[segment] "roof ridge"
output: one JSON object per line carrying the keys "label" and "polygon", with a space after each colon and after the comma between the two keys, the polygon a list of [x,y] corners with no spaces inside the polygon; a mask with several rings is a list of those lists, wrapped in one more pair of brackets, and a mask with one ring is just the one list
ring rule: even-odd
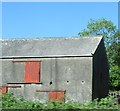
{"label": "roof ridge", "polygon": [[9,38],[5,39],[7,38],[1,39],[0,40],[0,41],[4,41],[11,40],[9,41],[20,40],[62,40],[63,39],[70,40],[84,38],[92,38],[90,39],[97,38],[103,38],[103,36],[101,35],[97,35],[99,36],[78,36],[64,37],[50,37],[36,38],[13,38],[7,39]]}

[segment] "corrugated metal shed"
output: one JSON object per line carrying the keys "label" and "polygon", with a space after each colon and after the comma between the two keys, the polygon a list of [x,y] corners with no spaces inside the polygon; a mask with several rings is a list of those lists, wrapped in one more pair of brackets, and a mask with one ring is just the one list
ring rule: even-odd
{"label": "corrugated metal shed", "polygon": [[84,37],[66,38],[49,38],[27,39],[4,39],[0,40],[1,43],[0,44],[2,48],[1,47],[0,51],[2,51],[2,56],[1,58],[23,57],[51,57],[68,56],[91,56],[91,52],[93,55],[95,51],[99,44],[102,39],[102,36],[97,36],[99,37]]}

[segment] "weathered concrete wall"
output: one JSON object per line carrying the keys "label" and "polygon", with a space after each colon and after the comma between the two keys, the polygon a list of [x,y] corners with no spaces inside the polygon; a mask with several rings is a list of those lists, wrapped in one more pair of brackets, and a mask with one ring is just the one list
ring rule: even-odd
{"label": "weathered concrete wall", "polygon": [[6,83],[19,83],[24,82],[24,63],[22,62],[13,62],[13,59],[8,60],[10,59],[5,59],[7,60],[3,60],[2,63],[2,85],[6,85]]}
{"label": "weathered concrete wall", "polygon": [[[45,65],[44,63],[45,61],[42,62],[42,80],[43,84],[46,83],[48,83],[52,81],[52,87],[50,88],[57,90],[66,90],[66,96],[68,96],[67,98],[82,102],[87,100],[91,100],[92,90],[92,58],[90,57],[83,57],[79,58],[75,57],[73,58],[66,58],[50,59],[48,62],[47,59]],[[46,67],[46,64],[52,64],[50,65]],[[45,78],[48,77],[50,78]],[[48,79],[48,82],[47,81]]]}
{"label": "weathered concrete wall", "polygon": [[104,41],[102,40],[97,49],[94,55],[93,60],[93,99],[97,98],[101,98],[107,96],[109,89],[109,84],[108,86],[109,80],[109,68],[108,64],[107,57],[104,45]]}
{"label": "weathered concrete wall", "polygon": [[[43,86],[39,84],[18,84],[17,83],[17,86],[21,86],[21,88],[9,88],[9,92],[11,92],[15,95],[14,96],[22,98],[20,97],[22,97],[27,100],[29,100],[36,101],[36,100],[40,101],[44,103],[44,102],[48,101],[48,92],[36,92],[36,90],[41,89],[43,90],[44,88],[44,84]],[[12,87],[14,85],[16,85],[16,84],[13,84],[12,83]],[[10,86],[11,86],[11,85],[8,85]]]}
{"label": "weathered concrete wall", "polygon": [[[21,88],[9,88],[9,91],[13,91],[16,96],[22,96],[26,99],[32,99],[30,100],[38,99],[43,102],[48,101],[48,92],[36,92],[36,90],[64,90],[62,91],[66,90],[66,96],[65,100],[72,100],[80,102],[88,101],[92,99],[92,57],[71,57],[67,58],[49,58],[29,59],[22,59],[22,61],[27,61],[34,60],[41,61],[41,83],[43,84],[23,84]],[[3,84],[8,83],[20,83],[24,82],[24,62],[11,62],[15,60],[10,59],[12,60],[3,60],[3,67],[2,65],[3,71],[2,76],[3,80]],[[52,82],[52,84],[49,83]],[[20,84],[19,84],[17,85],[22,85]]]}

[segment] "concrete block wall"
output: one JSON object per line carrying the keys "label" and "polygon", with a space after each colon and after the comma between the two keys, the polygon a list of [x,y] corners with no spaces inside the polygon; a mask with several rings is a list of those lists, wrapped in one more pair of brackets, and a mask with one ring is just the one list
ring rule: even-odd
{"label": "concrete block wall", "polygon": [[65,101],[72,100],[79,102],[83,102],[92,100],[92,57],[68,57],[64,58],[40,58],[22,59],[22,61],[41,61],[40,74],[40,79],[42,84],[24,84],[24,62],[14,62],[18,60],[14,59],[6,59],[2,61],[2,85],[10,85],[12,84],[6,84],[9,83],[14,83],[12,85],[16,85],[15,82],[16,83],[22,87],[20,88],[7,88],[15,94],[13,95],[20,96],[18,97],[23,96],[25,99],[30,100],[39,100],[42,102],[47,102],[48,100],[48,92],[36,92],[36,90],[51,90],[53,91],[58,90],[65,91],[66,89],[65,97]]}

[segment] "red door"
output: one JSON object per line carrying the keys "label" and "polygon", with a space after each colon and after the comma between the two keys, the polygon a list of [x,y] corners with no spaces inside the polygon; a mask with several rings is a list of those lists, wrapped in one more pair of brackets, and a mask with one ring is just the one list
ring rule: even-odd
{"label": "red door", "polygon": [[57,92],[53,91],[51,92],[49,92],[49,100],[56,101],[64,101],[65,96],[64,95],[64,91]]}
{"label": "red door", "polygon": [[49,100],[55,101],[57,99],[57,95],[56,92],[49,92]]}
{"label": "red door", "polygon": [[64,101],[64,97],[65,99],[64,95],[64,91],[60,92],[57,92],[57,101]]}
{"label": "red door", "polygon": [[4,86],[0,87],[0,94],[1,92],[3,96],[6,95],[7,91],[8,91],[8,87]]}
{"label": "red door", "polygon": [[33,83],[31,82],[35,83],[40,82],[40,62],[35,62],[37,61],[33,62],[29,61],[31,62],[25,62],[25,71],[24,78],[24,82],[29,83]]}

